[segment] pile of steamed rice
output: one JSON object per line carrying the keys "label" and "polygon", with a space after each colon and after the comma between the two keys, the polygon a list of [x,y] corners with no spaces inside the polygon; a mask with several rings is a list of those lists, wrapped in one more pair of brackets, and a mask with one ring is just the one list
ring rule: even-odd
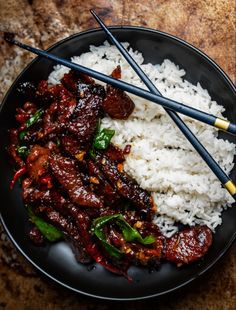
{"label": "pile of steamed rice", "polygon": [[[158,208],[154,221],[166,236],[170,236],[177,231],[176,223],[186,224],[191,226],[197,224],[206,225],[213,231],[222,222],[221,215],[222,211],[233,203],[233,199],[221,185],[216,177],[196,152],[167,114],[162,107],[143,99],[129,94],[135,103],[135,109],[128,120],[115,120],[105,116],[102,121],[102,127],[116,129],[112,142],[122,148],[127,144],[131,144],[131,153],[126,157],[125,166],[125,171],[133,177],[143,189],[150,191]],[[184,79],[185,71],[166,58],[162,64],[145,64],[142,54],[127,47],[129,43],[124,43],[137,62],[164,96],[220,117],[224,111],[223,107],[212,100],[207,90],[203,89],[200,84],[194,85]],[[104,45],[90,47],[90,52],[71,58],[74,62],[109,75],[118,64],[122,67],[122,80],[140,87],[146,88],[115,47],[104,41]],[[234,144],[217,138],[218,131],[212,127],[184,116],[182,118],[227,174],[233,167],[233,160],[236,152]],[[63,75],[70,69],[57,65],[49,77],[49,83],[54,84],[59,83]]]}

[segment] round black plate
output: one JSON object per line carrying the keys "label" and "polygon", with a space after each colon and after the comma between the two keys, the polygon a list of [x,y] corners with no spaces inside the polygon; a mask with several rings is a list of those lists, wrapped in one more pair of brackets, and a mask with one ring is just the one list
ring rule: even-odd
{"label": "round black plate", "polygon": [[[16,186],[13,191],[9,191],[9,183],[14,171],[5,149],[9,142],[8,129],[16,125],[14,118],[15,108],[21,104],[21,100],[16,91],[17,84],[23,81],[32,80],[37,82],[42,79],[46,79],[53,68],[53,63],[48,60],[36,58],[20,75],[12,86],[4,99],[0,114],[0,139],[1,143],[0,162],[1,171],[0,182],[0,209],[2,222],[8,234],[15,245],[30,262],[45,274],[59,283],[75,291],[91,296],[106,299],[121,300],[142,299],[162,295],[177,289],[192,281],[214,265],[232,244],[236,236],[236,207],[231,208],[223,213],[223,224],[217,229],[212,246],[202,261],[178,269],[170,263],[163,263],[158,271],[150,273],[147,269],[132,267],[129,272],[134,282],[130,283],[124,278],[111,274],[98,265],[94,268],[77,263],[68,245],[64,242],[57,243],[43,247],[35,247],[27,237],[26,232],[28,228],[27,216],[21,198],[20,186]],[[199,81],[204,88],[208,89],[211,97],[226,108],[225,114],[231,121],[236,120],[235,87],[222,70],[204,54],[189,44],[174,37],[161,32],[143,28],[126,26],[128,27],[112,27],[113,32],[120,41],[128,41],[134,49],[143,53],[145,62],[160,63],[167,57],[187,71],[186,79],[195,84]],[[104,34],[101,30],[97,29],[84,32],[61,41],[48,50],[54,54],[68,59],[74,55],[78,55],[89,50],[89,44],[100,45],[106,39]],[[222,133],[222,137],[236,143],[236,138]],[[231,176],[236,181],[236,168],[235,166]]]}

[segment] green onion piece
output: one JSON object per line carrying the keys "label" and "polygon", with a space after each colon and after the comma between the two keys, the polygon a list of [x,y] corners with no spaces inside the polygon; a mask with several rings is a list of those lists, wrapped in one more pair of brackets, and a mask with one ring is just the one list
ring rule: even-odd
{"label": "green onion piece", "polygon": [[22,131],[21,131],[19,135],[19,139],[22,140],[23,140],[28,131],[26,130]]}
{"label": "green onion piece", "polygon": [[26,122],[26,128],[28,128],[37,122],[41,117],[44,112],[44,110],[42,109],[40,109],[36,111]]}
{"label": "green onion piece", "polygon": [[93,148],[90,150],[89,149],[89,153],[90,157],[94,159],[96,156],[96,155]]}
{"label": "green onion piece", "polygon": [[110,255],[116,258],[121,259],[124,254],[118,249],[109,243],[107,242],[105,234],[103,231],[103,227],[110,221],[115,221],[115,222],[120,228],[122,232],[124,239],[128,242],[137,241],[143,245],[147,245],[152,243],[156,240],[154,236],[146,236],[144,239],[137,230],[133,228],[126,222],[121,214],[115,214],[117,215],[113,215],[100,217],[94,220],[91,227],[91,232],[95,234],[98,239],[99,239],[106,250]]}
{"label": "green onion piece", "polygon": [[61,142],[59,138],[58,139],[57,137],[56,142],[57,147],[59,147],[61,144]]}
{"label": "green onion piece", "polygon": [[52,242],[56,241],[62,238],[63,237],[63,233],[54,226],[46,222],[41,218],[35,215],[31,207],[27,207],[29,216],[31,221],[33,222],[43,235],[46,239]]}
{"label": "green onion piece", "polygon": [[98,118],[96,126],[95,135],[100,131],[101,127],[101,118]]}
{"label": "green onion piece", "polygon": [[117,216],[111,216],[106,216],[95,219],[92,224],[91,231],[91,232],[95,234],[96,236],[101,242],[106,251],[113,257],[117,258],[115,259],[120,259],[122,258],[124,254],[118,249],[106,241],[106,237],[104,232],[103,231],[103,226],[108,222]]}
{"label": "green onion piece", "polygon": [[17,152],[20,157],[25,158],[28,156],[29,152],[29,148],[26,146],[16,146],[16,148]]}
{"label": "green onion piece", "polygon": [[93,147],[97,149],[102,149],[102,150],[106,149],[109,145],[111,140],[115,133],[115,130],[105,129],[100,130],[95,137],[93,144]]}
{"label": "green onion piece", "polygon": [[115,130],[105,129],[101,129],[101,121],[102,120],[98,119],[95,135],[92,146],[93,148],[102,150],[106,149],[109,145],[111,140],[115,133]]}
{"label": "green onion piece", "polygon": [[130,226],[123,218],[121,215],[122,219],[120,217],[119,220],[118,224],[122,231],[124,238],[127,242],[137,241],[142,244],[145,245],[151,244],[155,242],[155,237],[150,235],[151,236],[145,236],[147,237],[143,238],[142,237],[138,231]]}
{"label": "green onion piece", "polygon": [[[26,129],[27,129],[37,122],[41,117],[44,112],[44,110],[42,109],[37,110],[26,122],[25,125]],[[29,131],[25,130],[21,132],[20,132],[19,136],[20,140],[22,140],[28,132]]]}

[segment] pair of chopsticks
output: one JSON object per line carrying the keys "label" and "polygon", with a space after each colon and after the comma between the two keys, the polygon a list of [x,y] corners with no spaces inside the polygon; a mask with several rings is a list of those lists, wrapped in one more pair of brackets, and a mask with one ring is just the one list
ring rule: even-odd
{"label": "pair of chopsticks", "polygon": [[[184,135],[207,164],[225,187],[233,197],[236,201],[236,187],[232,180],[225,173],[213,158],[192,132],[189,127],[185,124],[175,111],[170,110],[164,107],[167,113],[176,124],[181,131]],[[104,31],[113,44],[117,47],[120,52],[140,78],[150,91],[153,94],[157,95],[162,96],[160,92],[128,52],[123,46],[112,34],[102,21],[97,15],[94,10],[89,10]],[[226,125],[227,121],[217,118],[213,115],[214,121],[214,126],[224,130],[230,129],[229,132],[236,134],[235,130],[236,126],[235,124],[230,124],[223,128]],[[193,117],[203,122],[204,115],[198,112],[202,111],[195,110],[197,117]],[[208,121],[211,119],[207,117]],[[211,123],[205,122],[209,124]]]}
{"label": "pair of chopsticks", "polygon": [[161,96],[161,94],[151,81],[142,70],[124,47],[120,44],[93,10],[90,11],[105,32],[108,37],[118,49],[138,75],[148,88],[150,92],[125,82],[118,80],[106,75],[64,59],[44,51],[22,43],[11,38],[6,38],[7,41],[33,53],[56,62],[69,68],[88,75],[96,79],[133,94],[161,105],[166,109],[166,111],[192,145],[232,196],[236,201],[236,187],[232,180],[225,173],[200,142],[187,126],[181,119],[176,112],[180,113],[220,129],[236,135],[236,124],[228,122],[227,120],[215,117],[215,116],[179,103]]}

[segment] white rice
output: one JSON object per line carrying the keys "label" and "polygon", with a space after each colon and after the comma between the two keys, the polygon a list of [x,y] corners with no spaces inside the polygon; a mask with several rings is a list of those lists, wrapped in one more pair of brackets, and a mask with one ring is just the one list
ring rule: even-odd
{"label": "white rice", "polygon": [[[166,236],[171,236],[177,229],[175,222],[191,225],[200,224],[205,224],[214,231],[217,226],[222,223],[221,214],[223,209],[231,206],[233,199],[221,185],[216,177],[196,152],[177,127],[168,116],[162,107],[130,94],[135,103],[135,110],[127,121],[114,120],[106,116],[102,121],[102,127],[116,129],[112,142],[123,148],[127,144],[132,144],[131,153],[126,157],[125,170],[139,183],[141,187],[150,191],[158,207],[157,215],[154,220]],[[145,64],[142,54],[129,48],[131,54],[164,96],[196,108],[221,117],[225,108],[212,100],[207,90],[202,88],[200,84],[194,85],[184,79],[185,71],[166,58],[161,65]],[[109,75],[118,64],[122,67],[122,80],[140,87],[146,88],[115,47],[106,42],[101,47],[90,46],[90,51],[79,56],[72,57],[72,61]],[[228,174],[233,167],[233,158],[236,153],[235,144],[217,138],[217,129],[184,116],[182,118],[225,171]],[[59,83],[63,75],[70,70],[58,64],[49,77],[49,83],[54,84]],[[128,48],[129,44],[124,42],[124,47]]]}

